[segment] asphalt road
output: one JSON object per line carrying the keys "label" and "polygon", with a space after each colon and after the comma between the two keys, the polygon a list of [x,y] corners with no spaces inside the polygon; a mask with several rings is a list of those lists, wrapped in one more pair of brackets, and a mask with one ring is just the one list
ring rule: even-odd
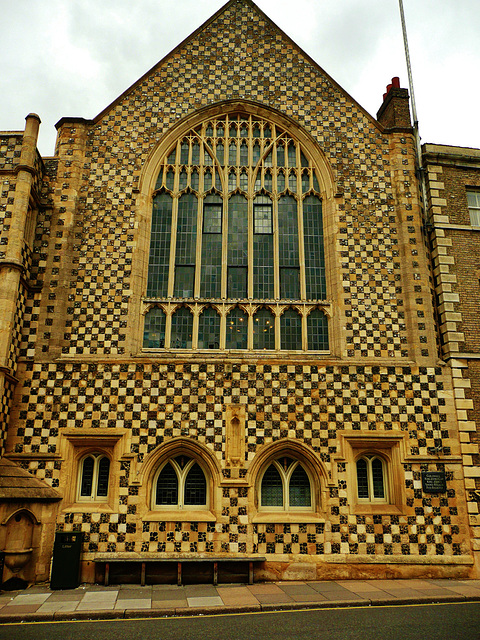
{"label": "asphalt road", "polygon": [[317,638],[323,640],[480,640],[480,603],[451,603],[447,604],[369,607],[359,607],[302,611],[172,618],[65,622],[0,625],[0,639],[21,640],[195,640],[202,638],[209,640],[310,640]]}

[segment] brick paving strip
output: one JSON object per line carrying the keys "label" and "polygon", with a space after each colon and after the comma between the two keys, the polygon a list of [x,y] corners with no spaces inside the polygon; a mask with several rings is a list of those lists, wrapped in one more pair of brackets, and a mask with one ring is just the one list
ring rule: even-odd
{"label": "brick paving strip", "polygon": [[123,585],[104,587],[97,585],[84,585],[72,590],[52,591],[46,586],[35,586],[20,592],[0,592],[0,623],[79,619],[98,619],[170,616],[279,610],[340,606],[387,605],[411,603],[480,601],[480,580],[416,579],[412,580],[368,580],[266,583],[250,585],[191,585],[179,587],[172,585],[155,585],[151,586]]}

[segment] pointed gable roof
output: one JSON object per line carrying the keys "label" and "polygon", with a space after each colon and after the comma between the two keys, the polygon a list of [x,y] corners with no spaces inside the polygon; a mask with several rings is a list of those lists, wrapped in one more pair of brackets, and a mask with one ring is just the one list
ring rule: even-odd
{"label": "pointed gable roof", "polygon": [[0,459],[0,502],[11,501],[33,502],[46,501],[55,501],[60,500],[62,496],[54,489],[46,483],[36,478],[17,464],[4,457]]}
{"label": "pointed gable roof", "polygon": [[[312,66],[323,79],[349,102],[354,104],[367,118],[379,128],[382,129],[378,122],[327,73],[282,30],[251,0],[229,0],[228,2],[156,64],[127,89],[92,120],[92,124],[98,123],[114,108],[138,88],[147,82],[151,76],[158,74],[159,69],[184,52],[196,40],[201,39],[230,13],[232,17],[226,20],[229,31],[229,37],[233,40],[236,50],[242,49],[256,56],[261,46],[261,39],[268,36],[270,42],[274,39],[281,39],[289,49],[295,51],[299,57]],[[257,27],[263,22],[264,26],[263,30],[252,28],[251,35],[260,36],[244,43],[235,30],[241,25],[245,31],[245,13],[247,9],[257,18]],[[237,93],[233,95],[222,95],[219,100],[231,97],[242,98]],[[254,26],[254,21],[251,16],[247,23],[247,29]],[[210,44],[211,40],[207,36],[206,43]],[[227,33],[222,25],[223,36]],[[222,46],[225,46],[225,38],[223,38]],[[241,77],[242,69],[237,76]],[[67,119],[62,117],[62,121]]]}

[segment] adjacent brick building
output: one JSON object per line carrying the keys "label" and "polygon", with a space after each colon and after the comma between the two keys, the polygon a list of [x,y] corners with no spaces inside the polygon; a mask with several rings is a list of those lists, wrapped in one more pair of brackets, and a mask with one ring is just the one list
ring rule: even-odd
{"label": "adjacent brick building", "polygon": [[[0,485],[0,546],[8,552],[4,581],[15,575],[27,581],[48,579],[54,531],[80,532],[83,538],[82,579],[142,580],[157,582],[177,579],[179,560],[185,580],[245,580],[253,569],[256,579],[322,579],[332,577],[476,576],[477,460],[474,392],[479,383],[472,354],[478,353],[474,285],[460,284],[474,249],[463,255],[455,234],[476,234],[450,225],[466,225],[467,218],[444,220],[434,216],[468,216],[465,204],[446,212],[441,188],[464,195],[453,172],[427,147],[431,223],[421,210],[407,91],[394,81],[375,120],[248,0],[232,0],[93,120],[61,118],[54,158],[40,158],[35,148],[39,116],[28,115],[25,132],[2,132],[0,142],[2,186],[0,256],[0,371],[2,444],[7,481]],[[472,168],[467,186],[479,185]]]}
{"label": "adjacent brick building", "polygon": [[434,275],[437,310],[442,357],[452,370],[469,514],[473,548],[478,551],[480,486],[479,430],[480,420],[480,180],[480,150],[431,144],[425,144],[423,148],[423,161],[428,189],[428,215],[427,226],[432,248],[432,266]]}

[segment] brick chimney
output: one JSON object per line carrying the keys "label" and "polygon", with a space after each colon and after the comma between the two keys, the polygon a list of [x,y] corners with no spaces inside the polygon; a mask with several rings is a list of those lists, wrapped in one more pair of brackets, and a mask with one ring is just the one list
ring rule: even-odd
{"label": "brick chimney", "polygon": [[383,96],[383,103],[377,114],[377,120],[384,126],[389,129],[396,128],[412,128],[409,105],[409,97],[408,90],[400,87],[400,81],[398,77],[394,77],[388,86],[386,92]]}

